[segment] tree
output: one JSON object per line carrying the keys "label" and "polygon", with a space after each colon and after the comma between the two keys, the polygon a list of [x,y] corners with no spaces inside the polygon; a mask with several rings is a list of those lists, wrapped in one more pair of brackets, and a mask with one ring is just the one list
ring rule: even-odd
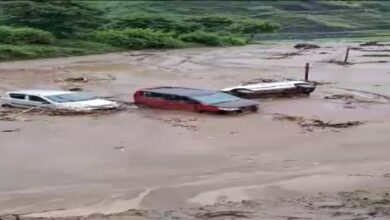
{"label": "tree", "polygon": [[252,20],[244,20],[234,24],[231,27],[231,31],[242,34],[249,34],[250,36],[250,41],[254,38],[256,34],[261,33],[266,33],[273,32],[280,28],[280,25],[273,23],[260,21]]}
{"label": "tree", "polygon": [[42,29],[51,32],[60,37],[68,37],[73,35],[77,32],[82,32],[92,28],[98,27],[102,22],[100,15],[100,11],[88,5],[85,2],[72,0],[37,0],[33,1],[10,1],[2,3],[3,19],[4,24],[12,26],[25,26]]}

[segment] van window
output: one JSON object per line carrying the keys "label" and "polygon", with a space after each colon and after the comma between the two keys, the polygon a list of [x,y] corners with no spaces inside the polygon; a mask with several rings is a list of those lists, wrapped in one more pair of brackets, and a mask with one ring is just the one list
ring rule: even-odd
{"label": "van window", "polygon": [[153,92],[144,92],[144,95],[145,97],[158,98],[166,99],[166,95],[164,94],[157,93]]}
{"label": "van window", "polygon": [[45,104],[49,104],[49,102],[45,100],[40,97],[36,96],[29,96],[29,100],[31,101],[38,102]]}
{"label": "van window", "polygon": [[23,94],[18,94],[12,93],[8,95],[11,96],[9,97],[16,99],[20,99],[24,100],[26,96]]}

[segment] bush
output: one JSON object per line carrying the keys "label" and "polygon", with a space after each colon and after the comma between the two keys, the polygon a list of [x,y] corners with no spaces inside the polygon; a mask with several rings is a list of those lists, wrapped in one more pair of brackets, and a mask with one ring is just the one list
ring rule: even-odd
{"label": "bush", "polygon": [[256,20],[246,19],[234,24],[230,26],[230,31],[237,33],[244,34],[249,34],[250,36],[250,40],[252,40],[256,34],[263,33],[268,33],[273,32],[281,27],[280,26],[280,25],[273,23],[260,21]]}
{"label": "bush", "polygon": [[183,47],[183,42],[177,39],[175,39],[171,33],[164,33],[159,31],[155,31],[150,29],[126,29],[122,30],[110,30],[98,31],[92,34],[92,38],[97,41],[109,44],[114,46],[126,48],[131,49],[136,49],[159,48],[178,48]]}
{"label": "bush", "polygon": [[55,42],[61,44],[61,46],[43,45],[37,45],[39,44],[31,45],[14,45],[0,44],[0,61],[7,60],[32,59],[39,58],[56,57],[60,57],[82,55],[92,54],[103,53],[107,52],[120,51],[120,49],[112,47],[109,45],[99,43],[91,42],[82,42],[68,40],[64,41]]}
{"label": "bush", "polygon": [[185,22],[173,17],[156,15],[144,14],[139,14],[137,15],[127,16],[116,19],[113,23],[108,26],[111,28],[118,29],[118,28],[122,29],[127,28],[135,28],[150,29],[159,30],[164,32],[187,33],[199,30],[203,27],[199,24],[191,22]]}
{"label": "bush", "polygon": [[100,27],[105,21],[102,17],[102,12],[91,4],[86,1],[72,0],[26,0],[24,1],[1,1],[0,12],[2,18],[5,25],[23,27],[30,27],[48,31],[59,37],[73,37],[74,34],[91,30]]}
{"label": "bush", "polygon": [[199,31],[181,35],[180,39],[186,42],[193,42],[202,44],[210,46],[221,46],[240,45],[244,45],[246,44],[245,40],[244,40],[240,38],[236,38],[231,36],[225,37],[223,37],[213,33],[208,33],[200,31]]}
{"label": "bush", "polygon": [[54,39],[54,35],[49,32],[37,29],[31,28],[17,28],[5,26],[0,26],[0,43],[15,44],[27,44],[31,43],[36,44],[49,44],[53,42],[55,38]]}
{"label": "bush", "polygon": [[228,26],[234,23],[234,21],[232,18],[224,16],[203,16],[199,17],[194,17],[186,20],[189,20],[187,21],[191,20],[191,21],[199,23],[208,28],[211,28],[223,26]]}
{"label": "bush", "polygon": [[222,46],[223,44],[222,38],[217,35],[212,33],[208,33],[200,31],[196,32],[194,32],[187,34],[182,35],[180,38],[180,39],[186,42],[193,42],[207,45],[212,46]]}
{"label": "bush", "polygon": [[223,37],[223,42],[224,40],[225,45],[238,46],[246,45],[248,43],[247,40],[241,38],[229,36],[227,37]]}

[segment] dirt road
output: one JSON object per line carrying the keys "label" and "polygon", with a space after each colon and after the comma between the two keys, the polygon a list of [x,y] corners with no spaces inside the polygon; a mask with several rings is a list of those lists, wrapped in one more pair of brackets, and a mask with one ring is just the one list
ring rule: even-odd
{"label": "dirt road", "polygon": [[[23,114],[14,121],[0,121],[0,131],[18,129],[13,132],[0,132],[0,215],[18,214],[24,217],[47,217],[82,216],[97,213],[109,214],[123,212],[115,217],[131,216],[131,219],[160,218],[198,219],[219,218],[288,219],[345,219],[362,218],[385,219],[389,218],[390,167],[390,57],[374,55],[388,53],[386,46],[351,51],[350,65],[339,65],[328,60],[342,60],[347,44],[323,44],[321,48],[301,51],[297,54],[292,44],[219,48],[211,48],[136,52],[79,57],[0,63],[0,91],[23,89],[63,89],[76,87],[118,100],[132,101],[131,93],[140,88],[164,85],[177,85],[216,89],[259,78],[302,78],[306,61],[312,64],[310,79],[323,82],[310,97],[283,98],[261,100],[261,109],[258,113],[238,116],[221,116],[183,112],[133,109],[115,114],[94,116],[51,116]],[[274,119],[276,114],[318,119],[335,122],[362,121],[364,125],[343,129],[325,128],[303,129],[294,121]],[[73,76],[89,78],[87,83],[66,83],[61,80]],[[240,210],[236,213],[217,212],[223,210]]]}

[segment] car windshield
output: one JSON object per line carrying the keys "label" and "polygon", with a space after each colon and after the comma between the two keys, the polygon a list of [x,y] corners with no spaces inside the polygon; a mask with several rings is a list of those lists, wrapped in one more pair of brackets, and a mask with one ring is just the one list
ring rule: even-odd
{"label": "car windshield", "polygon": [[219,92],[211,94],[199,96],[193,96],[192,98],[204,104],[215,104],[227,102],[231,102],[239,100],[239,98],[225,93]]}
{"label": "car windshield", "polygon": [[59,103],[76,102],[82,101],[86,101],[96,99],[94,96],[86,95],[88,94],[75,93],[72,93],[68,94],[64,94],[58,95],[46,96],[46,98],[47,98],[54,102]]}

